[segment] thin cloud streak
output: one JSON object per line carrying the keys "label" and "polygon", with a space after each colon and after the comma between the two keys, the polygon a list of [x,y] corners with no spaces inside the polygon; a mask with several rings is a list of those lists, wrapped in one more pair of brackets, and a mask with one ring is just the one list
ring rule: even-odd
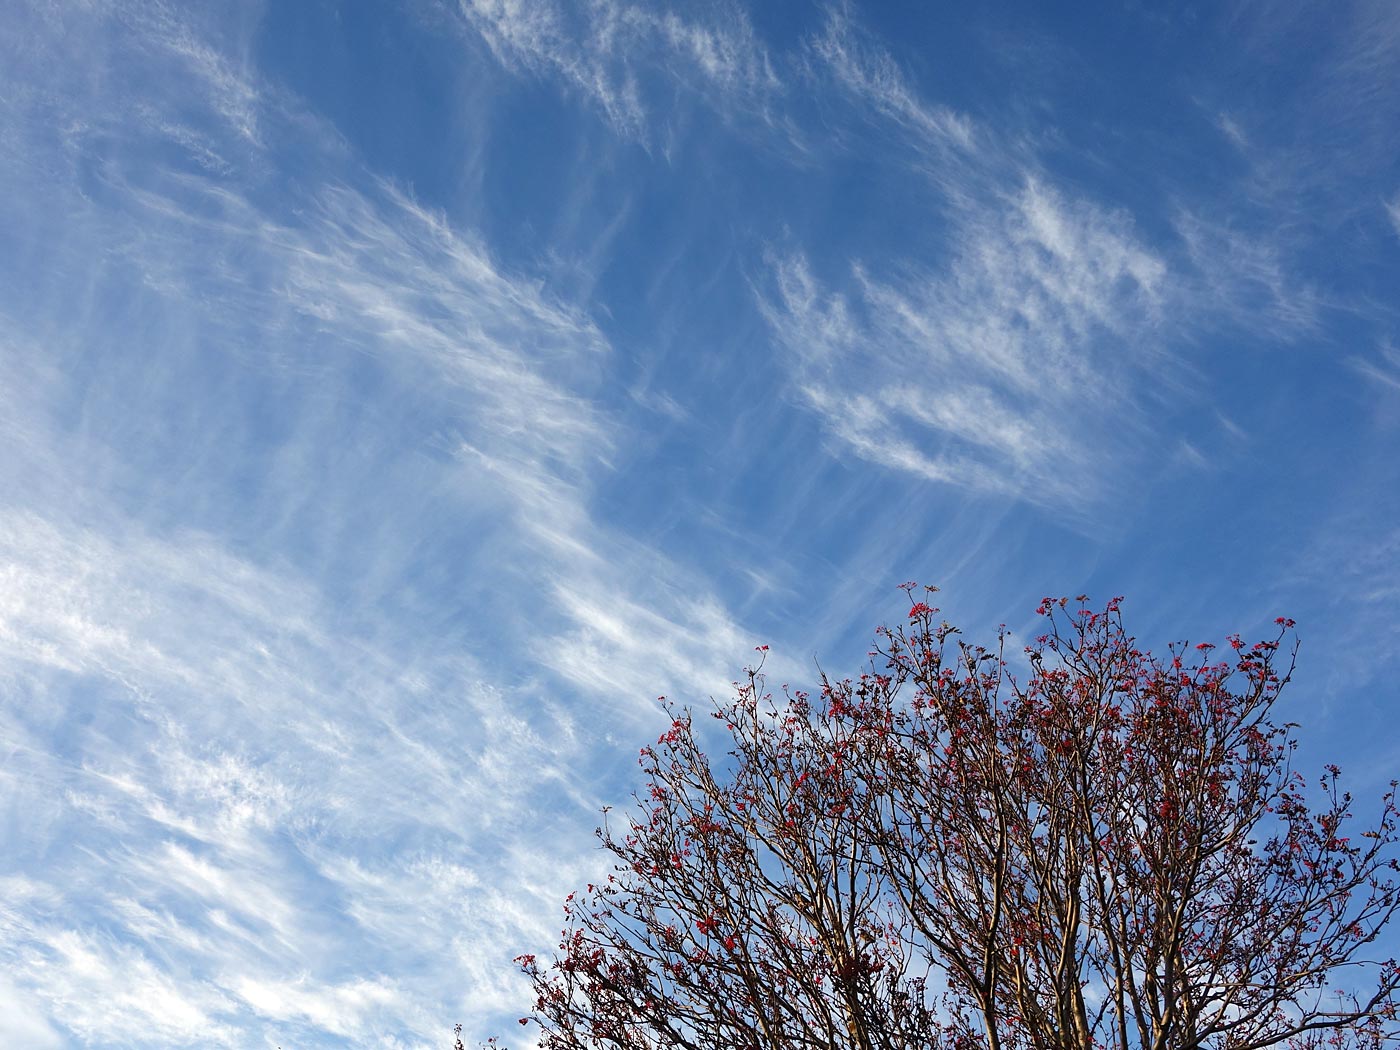
{"label": "thin cloud streak", "polygon": [[794,386],[835,437],[863,459],[959,487],[1052,505],[1094,496],[1115,464],[1105,457],[1104,433],[1115,431],[1126,448],[1135,425],[1126,382],[1151,359],[1128,352],[1133,343],[1150,337],[1159,315],[1166,276],[1166,264],[1140,244],[1126,218],[1064,199],[1040,183],[1030,182],[1010,198],[964,217],[954,231],[949,260],[938,269],[875,277],[856,264],[845,293],[821,289],[804,256],[774,257],[775,293],[762,301],[765,314],[792,361]]}
{"label": "thin cloud streak", "polygon": [[1380,387],[1383,392],[1400,392],[1400,349],[1388,344],[1378,348],[1376,354],[1371,358],[1354,355],[1348,358],[1348,363],[1359,373]]}
{"label": "thin cloud streak", "polygon": [[649,108],[646,86],[679,87],[690,97],[705,100],[724,115],[743,115],[768,121],[774,99],[785,90],[768,54],[755,35],[744,10],[729,4],[718,5],[710,18],[619,0],[595,0],[587,3],[547,0],[459,0],[456,10],[465,25],[483,41],[499,64],[514,72],[557,77],[599,108],[613,128],[624,136],[647,142],[653,135],[655,115]]}
{"label": "thin cloud streak", "polygon": [[1323,302],[1316,290],[1292,274],[1285,262],[1281,246],[1268,240],[1241,232],[1224,223],[1211,221],[1199,215],[1181,212],[1173,222],[1191,265],[1191,293],[1189,297],[1201,315],[1243,330],[1265,331],[1276,340],[1294,342],[1317,331]]}
{"label": "thin cloud streak", "polygon": [[849,3],[829,6],[824,29],[806,43],[810,64],[827,75],[838,89],[873,109],[878,116],[903,128],[925,149],[937,153],[945,165],[955,153],[974,153],[981,145],[974,121],[948,107],[932,104],[920,98],[893,57],[882,47],[868,38],[852,16]]}

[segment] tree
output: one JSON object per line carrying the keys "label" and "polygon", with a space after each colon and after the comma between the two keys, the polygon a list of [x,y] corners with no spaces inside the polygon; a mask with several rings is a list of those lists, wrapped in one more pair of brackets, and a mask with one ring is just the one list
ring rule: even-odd
{"label": "tree", "polygon": [[1379,936],[1398,908],[1395,782],[1367,830],[1354,831],[1353,802],[1330,765],[1312,802],[1291,763],[1295,725],[1271,722],[1271,711],[1293,668],[1292,621],[1280,619],[1275,637],[1248,645],[1232,635],[1222,660],[1207,646],[1174,645],[1163,659],[1140,650],[1124,629],[1116,599],[1102,613],[1048,598],[1038,610],[1048,624],[1016,674],[1006,660],[1006,631],[993,650],[967,644],[909,584],[911,608],[903,625],[879,630],[869,670],[853,680],[821,680],[819,694],[767,690],[761,659],[715,712],[729,756],[712,761],[690,710],[667,704],[671,728],[639,757],[648,782],[631,815],[598,830],[613,870],[566,901],[567,924],[554,960],[518,959],[537,996],[532,1017],[546,1050],[616,1047],[631,1050],[910,1050],[927,1047],[998,1050],[1253,1050],[1264,1047],[1375,1047],[1396,1037],[1397,962],[1374,957]]}

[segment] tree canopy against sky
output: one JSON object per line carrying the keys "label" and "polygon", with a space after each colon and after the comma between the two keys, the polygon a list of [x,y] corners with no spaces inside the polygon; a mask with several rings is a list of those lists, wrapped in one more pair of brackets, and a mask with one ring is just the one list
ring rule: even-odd
{"label": "tree canopy against sky", "polygon": [[1392,732],[1400,615],[1400,328],[1394,291],[1400,255],[1400,18],[1391,2],[1085,6],[631,0],[400,0],[287,3],[9,0],[0,16],[0,972],[0,1044],[36,1047],[439,1047],[447,1021],[499,1032],[522,998],[511,950],[552,938],[559,898],[593,866],[591,813],[628,793],[631,751],[665,727],[652,697],[717,697],[753,645],[771,644],[768,673],[801,682],[816,651],[832,666],[854,666],[901,579],[935,580],[975,637],[1040,593],[1131,594],[1138,633],[1156,650],[1181,631],[1258,633],[1281,611],[1297,617],[1305,650],[1295,693],[1319,761],[1341,754],[1360,797],[1375,795],[1400,762]]}
{"label": "tree canopy against sky", "polygon": [[1276,636],[1249,644],[1233,634],[1218,660],[1209,642],[1154,658],[1124,630],[1117,599],[1101,612],[1047,599],[1038,610],[1049,622],[1014,671],[1005,648],[969,645],[911,585],[908,623],[881,631],[868,672],[806,692],[786,687],[776,699],[761,671],[749,670],[735,697],[712,711],[725,731],[711,734],[690,709],[673,709],[672,726],[640,754],[647,781],[632,810],[598,830],[609,865],[565,902],[566,925],[553,958],[519,958],[536,991],[533,1016],[546,1050],[837,1050],[914,1050],[920,1048],[1011,1050],[1259,1050],[1266,1046],[1381,1048],[1400,1036],[1400,964],[1386,954],[1385,928],[1400,907],[1396,782],[1374,803],[1354,802],[1331,763],[1311,794],[1294,762],[1294,726],[1276,724],[1271,714],[1292,671],[1285,618]]}

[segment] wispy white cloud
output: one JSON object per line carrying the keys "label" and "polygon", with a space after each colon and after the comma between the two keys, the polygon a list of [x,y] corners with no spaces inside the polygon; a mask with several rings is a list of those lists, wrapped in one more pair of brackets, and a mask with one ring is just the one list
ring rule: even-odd
{"label": "wispy white cloud", "polygon": [[656,687],[692,698],[728,693],[736,660],[749,654],[753,640],[735,624],[726,610],[712,598],[671,598],[655,604],[656,595],[621,596],[610,593],[599,578],[581,580],[562,582],[554,588],[553,599],[574,625],[541,654],[543,662],[577,685],[597,694],[649,698]]}
{"label": "wispy white cloud", "polygon": [[767,120],[772,99],[783,89],[768,52],[756,36],[742,7],[723,3],[703,12],[698,8],[670,9],[615,0],[580,2],[549,0],[459,0],[457,8],[463,20],[486,44],[496,59],[508,69],[556,77],[600,108],[609,122],[620,132],[643,140],[650,137],[653,109],[678,86],[727,115],[741,113]]}
{"label": "wispy white cloud", "polygon": [[1274,339],[1292,341],[1318,330],[1319,312],[1324,304],[1317,290],[1290,270],[1281,245],[1267,237],[1243,232],[1225,223],[1211,221],[1199,215],[1181,211],[1173,222],[1192,267],[1189,293],[1184,287],[1182,299],[1192,302],[1198,318],[1266,332]]}
{"label": "wispy white cloud", "polygon": [[1216,115],[1216,125],[1224,136],[1241,152],[1248,151],[1250,144],[1248,138],[1240,124],[1229,113],[1221,112]]}
{"label": "wispy white cloud", "polygon": [[304,1022],[320,1030],[346,1037],[363,1038],[368,1017],[379,1011],[397,1004],[401,994],[392,982],[382,979],[358,979],[331,985],[314,985],[304,979],[276,980],[244,976],[233,982],[233,991],[261,1016],[282,1021]]}
{"label": "wispy white cloud", "polygon": [[[1305,157],[1243,130],[1254,112],[1240,98],[1217,100],[1213,121],[1249,163],[1228,206],[1184,183],[1156,202],[1139,205],[1146,230],[1164,218],[1176,237],[1150,239],[1120,207],[1097,204],[1093,181],[1072,184],[1052,173],[1036,142],[1053,141],[1055,132],[1019,137],[1005,126],[984,126],[924,95],[887,47],[865,30],[852,4],[829,7],[824,30],[806,43],[817,89],[841,91],[871,122],[896,130],[914,148],[906,164],[927,179],[930,199],[919,207],[938,216],[926,251],[879,269],[856,261],[845,275],[825,266],[825,291],[809,262],[820,250],[778,250],[763,308],[793,367],[790,387],[823,421],[839,446],[894,470],[966,488],[1064,506],[1094,496],[1143,445],[1154,412],[1125,393],[1157,387],[1190,398],[1179,377],[1210,370],[1197,356],[1198,346],[1222,330],[1293,345],[1320,336],[1328,310],[1373,318],[1383,313],[1363,294],[1325,285],[1302,265],[1320,219],[1299,204],[1335,182],[1335,158]],[[1363,152],[1377,144],[1375,113],[1351,104],[1360,90],[1384,109],[1395,105],[1393,52],[1384,46],[1400,25],[1382,5],[1364,5],[1343,21],[1316,76],[1332,94],[1310,135],[1337,126]],[[1375,379],[1387,373],[1369,359],[1357,367]],[[1400,210],[1387,201],[1386,213],[1400,231]],[[1193,443],[1191,460],[1207,463],[1211,456]]]}
{"label": "wispy white cloud", "polygon": [[888,50],[864,30],[848,5],[831,6],[822,32],[807,42],[811,72],[849,99],[868,120],[899,130],[911,148],[907,163],[922,176],[943,223],[926,256],[875,269],[859,260],[819,281],[804,251],[773,250],[773,285],[760,293],[761,308],[788,355],[793,390],[820,418],[837,443],[863,459],[932,481],[1061,508],[1095,502],[1145,435],[1143,411],[1128,391],[1154,373],[1162,342],[1157,326],[1179,285],[1170,258],[1147,244],[1129,215],[1056,183],[1023,141],[981,128],[971,118],[923,97]]}
{"label": "wispy white cloud", "polygon": [[878,277],[854,266],[847,291],[824,293],[801,254],[775,260],[775,292],[763,305],[776,334],[792,357],[794,387],[838,439],[863,458],[935,481],[1052,504],[1093,495],[1112,461],[1114,443],[1130,447],[1135,418],[1125,382],[1151,361],[1140,344],[1151,339],[1163,298],[1166,264],[1139,242],[1128,218],[1065,198],[1033,180],[1014,193],[960,219],[949,258],[940,268]]}
{"label": "wispy white cloud", "polygon": [[1348,363],[1358,372],[1383,390],[1391,393],[1400,392],[1400,349],[1391,344],[1384,344],[1378,348],[1377,353],[1369,356],[1353,355],[1348,358]]}
{"label": "wispy white cloud", "polygon": [[828,7],[824,28],[808,42],[809,51],[821,71],[827,74],[839,89],[872,108],[875,114],[902,127],[927,148],[932,147],[942,155],[950,146],[960,151],[973,150],[978,144],[977,128],[970,119],[949,108],[921,98],[897,63],[884,47],[869,38],[852,15],[849,3],[840,3]]}
{"label": "wispy white cloud", "polygon": [[[1294,253],[1296,261],[1318,243],[1335,244],[1339,231],[1366,220],[1373,196],[1354,192],[1357,184],[1391,179],[1393,128],[1400,115],[1400,27],[1394,5],[1380,0],[1365,0],[1333,11],[1301,5],[1234,5],[1223,9],[1235,48],[1212,87],[1210,108],[1222,110],[1218,124],[1249,166],[1228,195],[1212,202],[1217,209]],[[1247,68],[1267,73],[1251,85],[1237,74]]]}
{"label": "wispy white cloud", "polygon": [[61,1036],[36,1006],[29,995],[21,993],[9,978],[0,978],[0,1036],[8,1045],[28,1047],[32,1050],[56,1050],[63,1045]]}
{"label": "wispy white cloud", "polygon": [[202,1039],[215,1046],[236,1046],[236,1032],[218,1019],[230,1005],[227,996],[212,984],[179,979],[139,949],[99,934],[48,926],[11,955],[10,977],[25,984],[27,993],[45,1004],[51,1016],[58,1015],[63,1026],[89,1045],[192,1044]]}
{"label": "wispy white cloud", "polygon": [[[1344,747],[1351,760],[1343,763],[1350,775],[1361,777],[1365,792],[1380,792],[1394,776],[1399,755],[1388,729],[1395,714],[1383,682],[1389,682],[1400,659],[1400,636],[1385,627],[1400,618],[1400,528],[1396,528],[1396,466],[1388,447],[1370,450],[1345,473],[1343,495],[1329,504],[1279,560],[1278,580],[1269,590],[1286,591],[1294,608],[1311,606],[1314,615],[1302,622],[1304,653],[1313,653],[1304,686],[1309,692],[1305,725],[1333,750]],[[1356,740],[1376,741],[1376,747],[1356,747]]]}

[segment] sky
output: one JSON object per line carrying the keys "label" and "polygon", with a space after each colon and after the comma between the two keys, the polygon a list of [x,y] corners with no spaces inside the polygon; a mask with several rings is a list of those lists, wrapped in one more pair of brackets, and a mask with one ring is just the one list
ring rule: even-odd
{"label": "sky", "polygon": [[0,37],[0,1045],[29,1047],[446,1048],[453,1028],[515,1040],[531,997],[510,959],[553,946],[564,894],[608,869],[592,829],[640,783],[636,751],[664,728],[658,695],[704,707],[767,645],[771,681],[859,671],[875,626],[903,614],[902,580],[938,584],[943,611],[974,640],[1035,634],[1042,595],[1123,596],[1127,627],[1148,645],[1267,634],[1276,615],[1295,617],[1303,650],[1279,714],[1302,723],[1301,769],[1336,760],[1363,801],[1400,772],[1396,717],[1400,634],[1400,8],[1387,1],[1067,5],[586,0],[303,0],[298,3],[5,0]]}

